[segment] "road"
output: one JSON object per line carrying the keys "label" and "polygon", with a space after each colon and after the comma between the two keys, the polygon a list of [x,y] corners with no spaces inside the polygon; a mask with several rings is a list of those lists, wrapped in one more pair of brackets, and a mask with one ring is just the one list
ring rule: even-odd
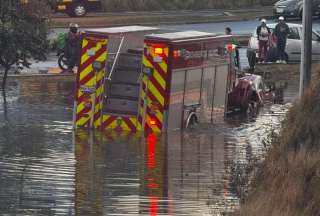
{"label": "road", "polygon": [[[86,17],[98,17],[119,16],[133,16],[160,15],[169,16],[173,15],[177,16],[194,15],[215,16],[224,15],[229,15],[240,13],[245,13],[243,12],[249,13],[269,11],[273,11],[271,6],[264,6],[264,7],[263,11],[261,8],[239,9],[227,10],[223,9],[219,9],[197,10],[180,10],[158,11],[138,11],[116,12],[92,12],[87,14]],[[69,16],[65,14],[61,13],[55,13],[57,14],[53,14],[53,18],[68,18]]]}
{"label": "road", "polygon": [[[253,32],[255,28],[259,25],[259,20],[250,20],[248,21],[236,21],[232,22],[210,23],[195,24],[173,25],[160,25],[159,27],[164,29],[177,30],[177,31],[192,30],[202,31],[214,33],[224,33],[224,29],[228,26],[233,30],[233,34],[249,34]],[[55,55],[50,55],[47,62],[42,62],[33,64],[31,70],[37,70],[40,68],[53,67],[51,66],[56,65],[57,59]],[[57,34],[67,32],[67,29],[63,28],[53,28],[48,38],[53,39],[57,37]],[[320,20],[316,19],[313,22],[313,27],[316,31],[320,31]],[[293,20],[295,19],[287,21],[290,22],[297,23],[301,23],[301,20]],[[268,20],[269,24],[275,21],[273,20]],[[89,30],[84,28],[82,31]]]}
{"label": "road", "polygon": [[[215,33],[223,33],[226,27],[230,27],[232,30],[234,34],[249,34],[253,32],[255,28],[259,25],[259,21],[257,20],[251,20],[249,21],[237,21],[233,22],[211,23],[197,24],[175,25],[170,25],[162,26],[162,27],[180,31],[189,30],[195,30],[208,32]],[[316,31],[320,31],[320,20],[316,19],[313,22],[313,27]],[[293,20],[288,20],[288,22],[293,23],[297,23],[301,24],[301,20],[291,19]],[[268,20],[269,24],[275,22],[275,20]]]}
{"label": "road", "polygon": [[[181,31],[188,30],[193,30],[209,32],[214,33],[223,33],[225,28],[226,27],[230,27],[233,31],[234,34],[249,34],[253,32],[255,28],[259,25],[259,23],[258,18],[257,20],[241,21],[226,22],[214,23],[205,23],[195,24],[173,25],[160,25],[159,27],[166,29]],[[55,38],[58,33],[67,32],[67,29],[63,28],[54,28],[50,34],[50,38]],[[320,20],[316,19],[314,19],[313,24],[313,28],[318,31],[320,31]],[[289,22],[296,23],[300,23],[301,25],[301,20],[293,19],[287,21]],[[269,23],[275,22],[275,20],[271,19],[273,20],[268,20]],[[91,28],[82,28],[84,29],[80,29],[83,31],[90,29]]]}

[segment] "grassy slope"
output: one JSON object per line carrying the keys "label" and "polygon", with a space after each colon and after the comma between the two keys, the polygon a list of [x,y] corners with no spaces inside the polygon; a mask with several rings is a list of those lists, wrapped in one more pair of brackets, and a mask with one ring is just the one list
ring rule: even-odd
{"label": "grassy slope", "polygon": [[266,159],[260,167],[252,185],[252,190],[241,209],[236,215],[254,216],[259,215],[259,216],[270,215],[275,216],[279,215],[284,216],[309,216],[320,215],[320,118],[320,81],[316,81],[306,93],[303,99],[295,104],[290,110],[283,124],[281,135],[273,140],[273,146]]}

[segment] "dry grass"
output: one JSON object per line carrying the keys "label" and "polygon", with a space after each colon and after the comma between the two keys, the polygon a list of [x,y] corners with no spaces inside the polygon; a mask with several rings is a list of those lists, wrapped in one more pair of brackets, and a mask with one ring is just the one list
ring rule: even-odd
{"label": "dry grass", "polygon": [[278,216],[311,216],[320,215],[320,118],[320,81],[316,81],[306,93],[303,99],[296,102],[289,112],[286,119],[283,124],[283,128],[280,136],[274,138],[272,148],[268,154],[266,160],[260,165],[259,170],[252,184],[252,190],[239,212],[234,215],[253,216],[262,216],[267,215]]}

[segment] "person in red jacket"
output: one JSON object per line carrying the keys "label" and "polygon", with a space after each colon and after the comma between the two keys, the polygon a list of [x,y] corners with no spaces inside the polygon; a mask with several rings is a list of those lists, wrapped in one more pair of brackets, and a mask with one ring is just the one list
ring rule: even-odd
{"label": "person in red jacket", "polygon": [[268,49],[270,35],[271,31],[270,30],[267,26],[266,24],[266,20],[264,19],[261,20],[261,24],[257,29],[257,34],[259,46],[259,52],[258,54],[260,63],[261,62],[265,62],[266,60],[267,53]]}

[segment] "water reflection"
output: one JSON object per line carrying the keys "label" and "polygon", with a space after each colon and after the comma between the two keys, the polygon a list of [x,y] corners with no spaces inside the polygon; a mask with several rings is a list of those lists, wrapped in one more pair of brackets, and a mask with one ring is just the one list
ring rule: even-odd
{"label": "water reflection", "polygon": [[[33,78],[24,80],[9,80],[8,88],[6,92],[2,92],[0,111],[0,215],[7,215],[74,215],[74,158],[71,133],[71,122],[69,116],[73,114],[68,109],[69,103],[64,99],[72,94],[72,83],[59,80],[38,80]],[[65,86],[59,90],[59,85]],[[54,121],[59,121],[59,123],[54,123]]]}
{"label": "water reflection", "polygon": [[[238,205],[242,192],[246,190],[249,174],[248,166],[252,150],[248,144],[244,143],[245,153],[241,155],[237,153],[236,147],[222,134],[217,132],[212,134],[200,133],[172,133],[162,137],[151,135],[145,138],[136,138],[129,135],[119,138],[119,134],[111,134],[107,135],[82,131],[76,134],[76,206],[76,215],[204,215],[221,214],[225,212],[232,212]],[[117,141],[112,141],[112,136],[118,137]]]}
{"label": "water reflection", "polygon": [[280,106],[265,107],[257,118],[241,118],[236,116],[220,125],[206,125],[195,130],[183,133],[171,133],[161,137],[151,135],[147,137],[136,136],[132,134],[105,133],[85,131],[74,132],[72,128],[72,108],[73,82],[61,80],[27,80],[11,81],[5,97],[0,97],[0,165],[0,215],[77,215],[81,216],[96,215],[222,215],[237,208],[242,197],[247,190],[247,184],[251,176],[252,162],[264,156],[265,148],[262,141],[271,126],[277,127],[281,116],[286,112],[286,107]]}

